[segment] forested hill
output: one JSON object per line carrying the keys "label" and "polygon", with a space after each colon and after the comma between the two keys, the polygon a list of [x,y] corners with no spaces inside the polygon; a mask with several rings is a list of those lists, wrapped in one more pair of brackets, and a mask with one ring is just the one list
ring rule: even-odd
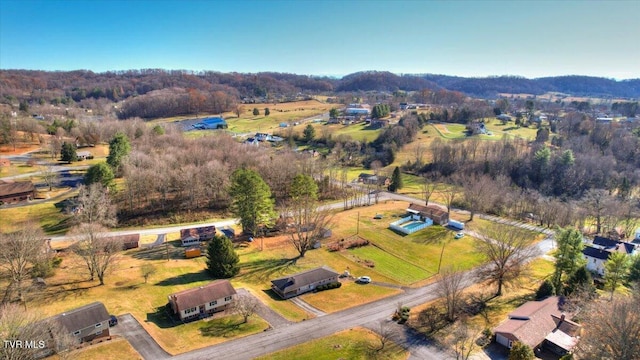
{"label": "forested hill", "polygon": [[635,79],[618,81],[600,77],[578,76],[563,76],[528,79],[523,77],[509,76],[478,78],[470,78],[441,75],[422,75],[423,78],[449,90],[453,90],[480,97],[494,97],[500,93],[523,93],[540,95],[549,92],[559,92],[577,96],[610,97],[635,98],[640,97],[640,79]]}
{"label": "forested hill", "polygon": [[234,99],[253,98],[284,99],[303,93],[308,94],[366,91],[411,91],[425,89],[437,90],[442,89],[457,91],[476,97],[495,98],[500,93],[524,93],[537,95],[552,91],[571,95],[613,98],[640,98],[640,79],[616,81],[604,78],[581,76],[565,76],[530,79],[512,76],[470,78],[441,75],[399,75],[384,71],[367,71],[350,74],[340,79],[336,78],[267,72],[253,74],[151,69],[98,73],[84,70],[57,72],[22,70],[0,70],[0,103],[12,103],[16,101],[66,103],[71,100],[78,102],[84,99],[106,99],[118,101],[162,90],[175,92],[196,90],[211,94],[217,92]]}

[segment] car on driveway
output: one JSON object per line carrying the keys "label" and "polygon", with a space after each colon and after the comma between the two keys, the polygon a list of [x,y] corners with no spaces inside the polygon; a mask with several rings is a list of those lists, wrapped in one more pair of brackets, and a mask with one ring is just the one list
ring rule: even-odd
{"label": "car on driveway", "polygon": [[116,316],[114,315],[110,315],[109,323],[109,327],[112,327],[118,324],[118,320]]}
{"label": "car on driveway", "polygon": [[356,283],[367,284],[371,282],[371,278],[368,276],[361,276],[356,279]]}
{"label": "car on driveway", "polygon": [[458,232],[454,237],[454,239],[459,239],[463,237],[464,237],[464,233],[460,232]]}

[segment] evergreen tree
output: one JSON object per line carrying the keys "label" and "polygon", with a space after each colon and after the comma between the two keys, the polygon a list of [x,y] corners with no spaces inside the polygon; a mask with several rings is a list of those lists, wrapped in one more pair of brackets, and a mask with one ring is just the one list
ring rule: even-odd
{"label": "evergreen tree", "polygon": [[395,192],[403,187],[401,175],[399,167],[396,166],[393,172],[391,180],[391,184],[389,186],[389,191],[394,192]]}
{"label": "evergreen tree", "polygon": [[331,108],[329,114],[330,118],[334,118],[334,119],[339,117],[340,113],[340,111],[336,108]]}
{"label": "evergreen tree", "polygon": [[303,133],[305,142],[308,143],[312,141],[314,139],[315,135],[315,128],[310,124],[306,126]]}
{"label": "evergreen tree", "polygon": [[217,235],[209,241],[207,248],[207,269],[214,278],[229,278],[237,275],[240,269],[238,264],[239,262],[239,257],[236,252],[231,241],[225,235]]}
{"label": "evergreen tree", "polygon": [[554,287],[559,294],[562,291],[563,277],[569,276],[575,272],[576,270],[584,265],[584,261],[582,253],[584,246],[581,233],[577,230],[572,228],[564,228],[566,229],[561,229],[556,237],[557,245],[557,250],[554,255],[556,259],[555,265],[555,269],[553,277],[553,283]]}
{"label": "evergreen tree", "polygon": [[265,116],[269,116],[270,114],[270,110],[269,108],[265,108],[264,110],[264,114]]}
{"label": "evergreen tree", "polygon": [[624,279],[626,279],[629,271],[630,259],[625,253],[617,252],[612,252],[609,257],[609,258],[605,263],[605,286],[611,293],[611,300],[615,291],[622,283]]}
{"label": "evergreen tree", "polygon": [[254,116],[258,116],[260,114],[258,109],[256,108],[253,109],[253,114]]}
{"label": "evergreen tree", "polygon": [[629,270],[628,281],[633,282],[640,282],[640,254],[637,254],[633,256]]}
{"label": "evergreen tree", "polygon": [[234,171],[231,177],[231,186],[229,191],[232,198],[231,210],[235,216],[239,217],[242,227],[244,233],[256,235],[260,224],[267,226],[272,225],[275,215],[274,206],[274,202],[271,196],[271,190],[257,172],[247,169],[239,169]]}
{"label": "evergreen tree", "polygon": [[552,282],[548,279],[546,279],[540,286],[536,292],[536,299],[543,299],[549,296],[554,295],[556,291]]}
{"label": "evergreen tree", "polygon": [[118,173],[125,157],[130,153],[131,147],[128,137],[124,133],[118,132],[111,140],[109,143],[109,154],[106,161],[113,168],[114,172]]}
{"label": "evergreen tree", "polygon": [[535,357],[533,350],[527,345],[520,342],[515,342],[512,346],[509,353],[508,360],[533,360]]}
{"label": "evergreen tree", "polygon": [[87,172],[84,177],[84,181],[87,186],[94,183],[98,183],[102,184],[105,188],[109,188],[113,186],[114,175],[112,170],[110,166],[103,162],[90,166]]}
{"label": "evergreen tree", "polygon": [[567,285],[565,289],[565,294],[570,295],[578,290],[582,290],[589,294],[595,294],[595,290],[596,291],[591,273],[587,270],[586,266],[583,265],[576,270],[567,280]]}
{"label": "evergreen tree", "polygon": [[77,161],[77,156],[76,147],[73,143],[63,142],[61,149],[61,160],[70,163],[74,161]]}

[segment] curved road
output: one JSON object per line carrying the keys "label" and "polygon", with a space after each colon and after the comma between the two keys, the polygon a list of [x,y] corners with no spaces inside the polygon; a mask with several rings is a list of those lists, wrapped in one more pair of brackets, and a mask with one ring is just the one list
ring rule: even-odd
{"label": "curved road", "polygon": [[[432,284],[419,288],[407,289],[401,294],[352,308],[297,323],[284,324],[264,332],[181,354],[172,358],[182,360],[208,359],[222,357],[232,354],[234,359],[251,359],[312,340],[328,336],[337,332],[361,326],[376,330],[380,321],[388,321],[399,303],[406,306],[413,307],[438,298],[435,292],[436,284]],[[395,331],[394,339],[411,353],[411,359],[441,359],[453,356],[432,343],[422,335],[402,326],[391,325]],[[545,233],[547,237],[535,245],[538,254],[543,255],[554,247],[553,231],[528,224],[507,220],[486,215],[478,215],[488,220],[499,222]],[[123,334],[145,359],[155,359],[159,354],[155,346],[147,350],[150,337],[138,344],[140,332],[136,331],[133,338]],[[135,232],[149,234],[156,234],[171,231],[177,231],[189,225],[155,229],[119,231],[119,234]],[[420,203],[421,200],[398,194],[383,193],[384,198]],[[478,281],[475,269],[465,273],[464,286],[470,286]],[[231,224],[237,220],[229,220],[209,224],[219,226]],[[329,205],[333,208],[344,207],[343,202]]]}

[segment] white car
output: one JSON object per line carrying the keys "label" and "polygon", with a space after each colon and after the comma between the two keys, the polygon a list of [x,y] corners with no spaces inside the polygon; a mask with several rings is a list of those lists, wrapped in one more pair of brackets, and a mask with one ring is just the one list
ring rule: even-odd
{"label": "white car", "polygon": [[458,232],[454,237],[455,239],[459,239],[463,237],[464,237],[464,233],[460,232]]}
{"label": "white car", "polygon": [[367,284],[371,282],[371,278],[368,276],[361,276],[357,278],[356,282],[364,284]]}

